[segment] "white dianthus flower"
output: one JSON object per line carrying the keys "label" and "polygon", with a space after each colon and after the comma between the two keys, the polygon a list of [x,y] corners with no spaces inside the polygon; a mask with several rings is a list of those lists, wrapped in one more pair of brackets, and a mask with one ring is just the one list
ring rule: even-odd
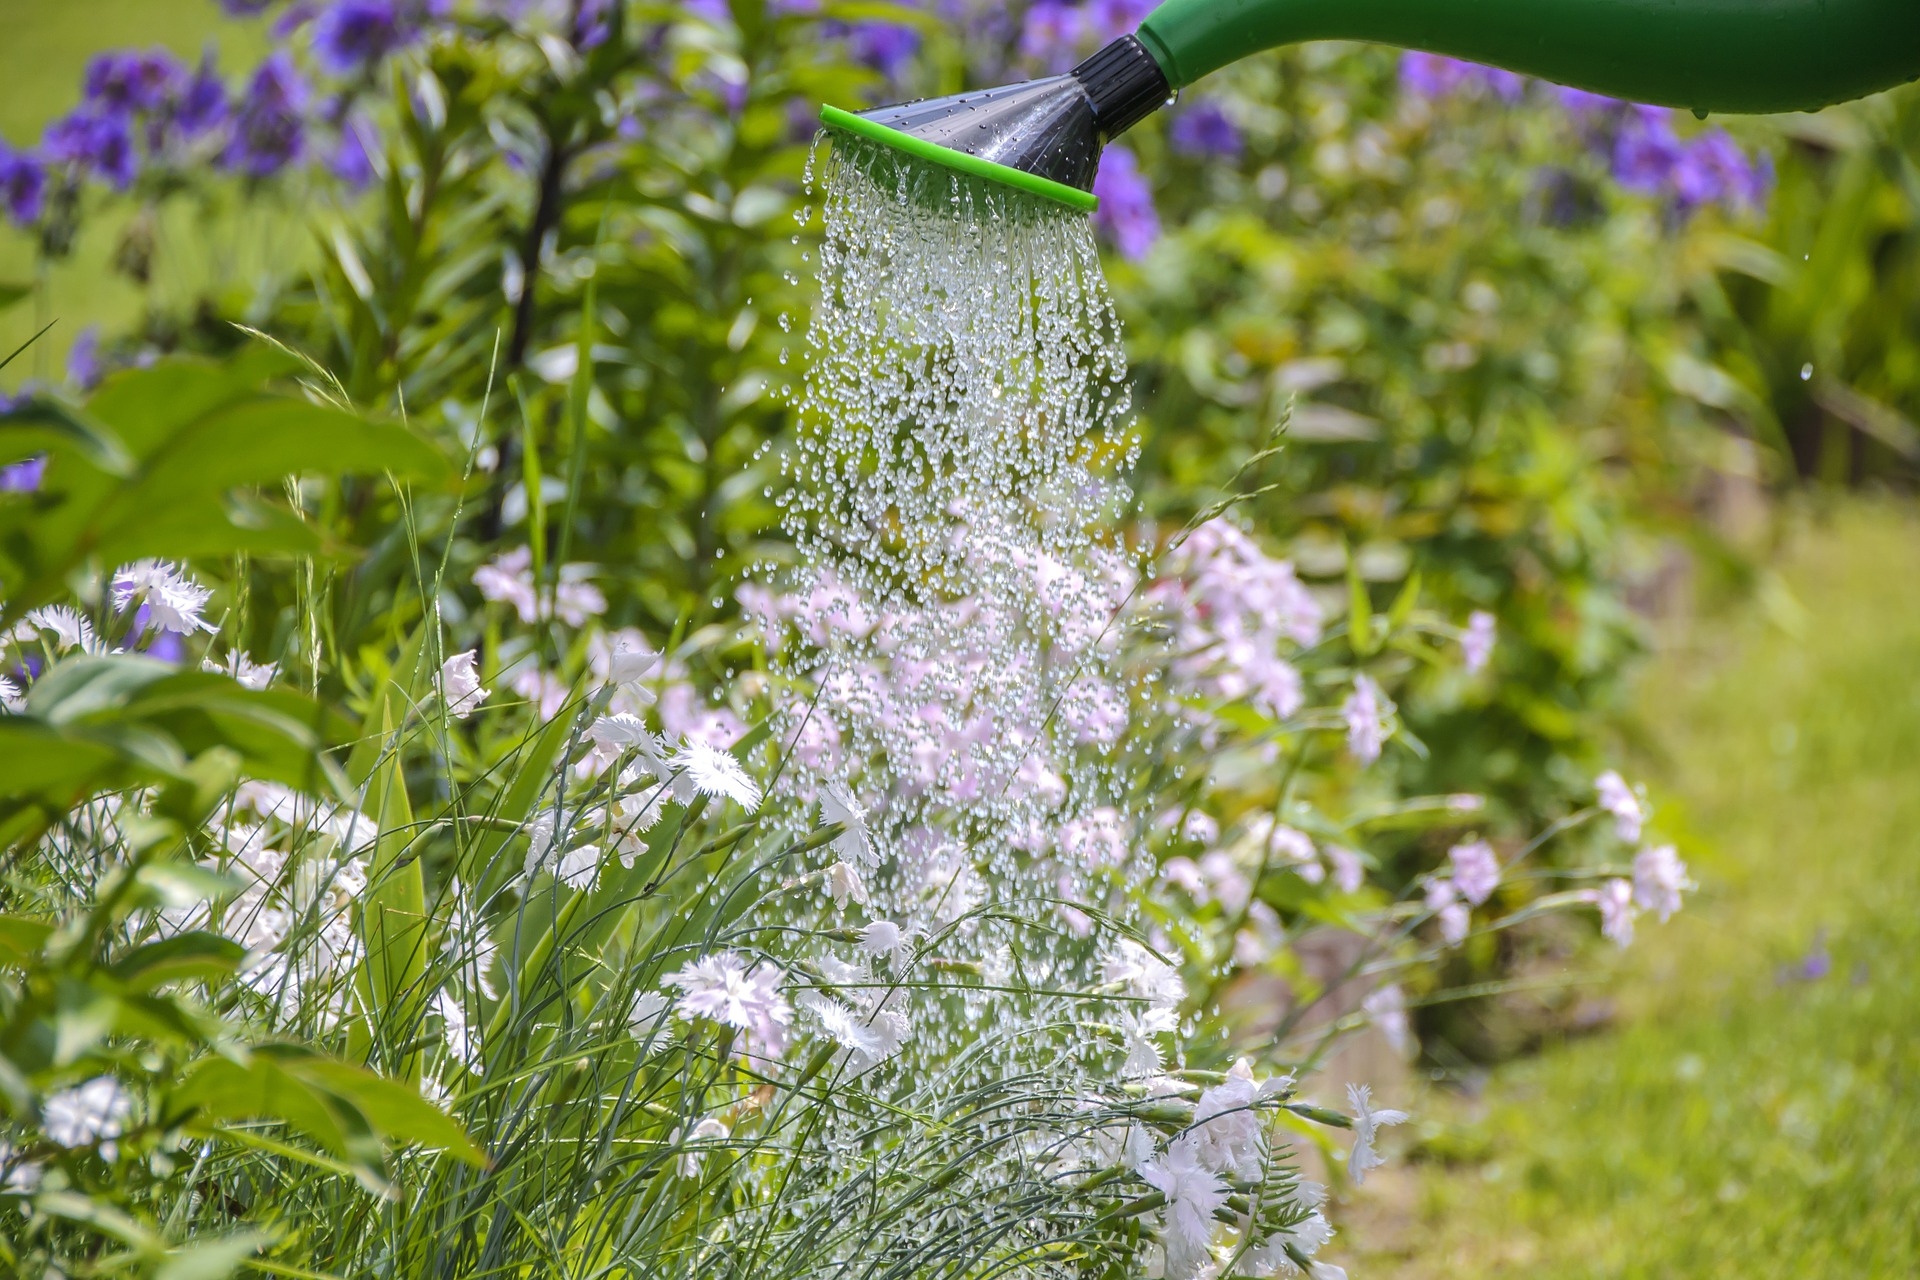
{"label": "white dianthus flower", "polygon": [[833,864],[826,872],[827,891],[834,901],[837,909],[844,910],[849,900],[863,905],[868,902],[868,891],[857,869],[847,862],[841,861]]}
{"label": "white dianthus flower", "polygon": [[1102,974],[1104,981],[1111,984],[1123,984],[1128,994],[1144,999],[1151,1005],[1173,1007],[1185,999],[1187,993],[1179,972],[1133,939],[1120,939],[1103,959]]}
{"label": "white dianthus flower", "polygon": [[1127,1054],[1120,1071],[1122,1078],[1157,1075],[1163,1067],[1162,1053],[1152,1037],[1176,1030],[1176,1017],[1171,1007],[1148,1008],[1140,1013],[1122,1012],[1118,1022]]}
{"label": "white dianthus flower", "polygon": [[1492,614],[1483,610],[1476,610],[1470,615],[1468,625],[1460,639],[1465,668],[1469,674],[1476,674],[1484,669],[1492,654],[1496,637],[1496,620]]}
{"label": "white dianthus flower", "polygon": [[25,622],[32,630],[51,633],[54,638],[53,646],[56,652],[62,653],[75,649],[90,653],[100,652],[101,648],[90,621],[71,606],[57,604],[31,610],[25,616]]}
{"label": "white dianthus flower", "polygon": [[698,960],[667,978],[667,982],[683,991],[676,1007],[684,1017],[708,1019],[746,1031],[753,1040],[753,1052],[769,1058],[783,1050],[793,1011],[778,989],[782,971],[770,963],[760,963],[749,970],[744,956],[736,952],[721,952]]}
{"label": "white dianthus flower", "polygon": [[1395,708],[1371,678],[1363,674],[1355,676],[1352,693],[1343,705],[1350,754],[1363,764],[1370,764],[1379,758],[1390,729],[1389,718]]}
{"label": "white dianthus flower", "polygon": [[1688,877],[1685,865],[1678,857],[1673,845],[1644,848],[1635,857],[1633,864],[1633,888],[1635,902],[1641,909],[1655,913],[1663,923],[1681,908],[1681,893],[1695,887]]}
{"label": "white dianthus flower", "polygon": [[443,1023],[443,1039],[451,1055],[474,1074],[482,1074],[482,1060],[478,1040],[469,1023],[464,1007],[452,994],[443,989],[435,993],[430,1005],[431,1010],[441,1018]]}
{"label": "white dianthus flower", "polygon": [[889,958],[896,964],[902,963],[911,957],[912,943],[905,932],[895,921],[879,920],[868,924],[862,929],[859,946],[862,951],[877,958]]}
{"label": "white dianthus flower", "polygon": [[1214,1212],[1225,1204],[1229,1191],[1222,1179],[1199,1162],[1194,1144],[1183,1138],[1172,1143],[1162,1156],[1139,1167],[1140,1176],[1164,1196],[1166,1204],[1161,1214],[1161,1240],[1166,1256],[1166,1280],[1192,1280],[1210,1260],[1214,1228]]}
{"label": "white dianthus flower", "polygon": [[265,689],[277,675],[278,665],[274,663],[257,664],[243,651],[235,650],[229,653],[225,660],[217,661],[211,657],[203,659],[202,668],[208,672],[227,675],[249,689],[258,690]]}
{"label": "white dianthus flower", "polygon": [[868,811],[837,783],[830,783],[821,788],[819,795],[823,821],[841,825],[844,829],[832,842],[833,847],[856,865],[871,868],[877,865],[868,827]]}
{"label": "white dianthus flower", "polygon": [[1348,1084],[1347,1093],[1353,1111],[1354,1144],[1349,1161],[1349,1172],[1355,1186],[1362,1185],[1367,1172],[1386,1163],[1373,1147],[1378,1128],[1403,1124],[1410,1118],[1407,1112],[1395,1109],[1372,1109],[1369,1086]]}
{"label": "white dianthus flower", "polygon": [[75,1148],[98,1143],[101,1156],[110,1162],[116,1158],[117,1148],[113,1140],[122,1134],[131,1111],[131,1098],[113,1076],[102,1075],[73,1088],[48,1097],[42,1107],[42,1129],[48,1139],[62,1147]]}
{"label": "white dianthus flower", "polygon": [[1599,806],[1613,816],[1616,833],[1621,840],[1631,843],[1639,841],[1645,817],[1644,809],[1639,799],[1617,771],[1608,770],[1596,780],[1595,787]]}
{"label": "white dianthus flower", "polygon": [[690,737],[683,739],[671,762],[679,770],[673,782],[677,793],[684,802],[691,800],[694,793],[734,800],[751,813],[759,807],[761,796],[760,789],[741,764],[730,752]]}
{"label": "white dianthus flower", "polygon": [[454,717],[464,719],[473,713],[490,694],[490,690],[482,688],[477,666],[477,651],[470,650],[447,658],[441,668],[440,675],[447,712]]}
{"label": "white dianthus flower", "polygon": [[[699,1121],[685,1139],[686,1144],[703,1143],[730,1137],[730,1130],[723,1120],[709,1116]],[[702,1171],[705,1155],[704,1150],[683,1150],[676,1165],[681,1177],[690,1179],[698,1177]],[[676,1145],[682,1143],[681,1130],[676,1127],[669,1140]]]}
{"label": "white dianthus flower", "polygon": [[115,609],[124,610],[137,601],[147,605],[151,625],[158,630],[184,635],[202,631],[211,632],[218,628],[200,616],[213,592],[194,581],[182,567],[161,560],[145,560],[121,567],[111,585]]}

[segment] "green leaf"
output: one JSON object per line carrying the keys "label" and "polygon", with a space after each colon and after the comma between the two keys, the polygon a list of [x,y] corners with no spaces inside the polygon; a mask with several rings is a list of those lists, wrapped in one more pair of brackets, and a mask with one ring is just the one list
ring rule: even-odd
{"label": "green leaf", "polygon": [[1373,618],[1368,590],[1360,575],[1356,556],[1349,553],[1347,560],[1347,574],[1349,597],[1349,631],[1350,643],[1355,653],[1363,657],[1372,654],[1375,648]]}
{"label": "green leaf", "polygon": [[476,1167],[485,1167],[486,1158],[460,1125],[412,1087],[335,1058],[313,1058],[298,1066],[301,1074],[354,1104],[387,1139],[447,1152]]}
{"label": "green leaf", "polygon": [[215,1240],[184,1245],[169,1251],[153,1274],[153,1280],[223,1280],[234,1273],[249,1258],[275,1241],[267,1232],[245,1231]]}
{"label": "green leaf", "polygon": [[1406,626],[1417,604],[1422,582],[1421,572],[1416,568],[1409,576],[1390,609],[1387,630],[1388,635],[1396,634]]}
{"label": "green leaf", "polygon": [[22,964],[37,956],[53,931],[53,925],[48,921],[18,916],[0,916],[0,963]]}
{"label": "green leaf", "polygon": [[0,501],[0,579],[9,587],[0,622],[64,594],[67,575],[91,559],[109,566],[146,557],[175,558],[244,552],[259,554],[311,553],[325,548],[324,540],[293,511],[264,497],[285,477],[299,475],[387,474],[438,482],[452,471],[436,447],[401,425],[377,422],[273,388],[304,368],[285,352],[261,344],[223,363],[181,358],[113,376],[80,413],[39,401],[0,422],[0,461],[46,452],[51,460],[40,488],[29,500]]}
{"label": "green leaf", "polygon": [[[86,792],[141,783],[182,783],[195,795],[219,786],[222,775],[236,770],[311,792],[347,795],[344,779],[322,749],[345,737],[348,725],[312,700],[287,690],[250,690],[221,674],[187,670],[135,655],[74,655],[56,663],[30,690],[23,714],[0,718],[0,814],[33,799],[61,809]],[[212,753],[230,753],[225,763],[210,759]]]}
{"label": "green leaf", "polygon": [[227,977],[236,971],[246,954],[245,948],[228,938],[208,932],[188,932],[148,943],[138,947],[111,965],[108,972],[134,990],[148,991],[165,982],[180,980],[209,980]]}

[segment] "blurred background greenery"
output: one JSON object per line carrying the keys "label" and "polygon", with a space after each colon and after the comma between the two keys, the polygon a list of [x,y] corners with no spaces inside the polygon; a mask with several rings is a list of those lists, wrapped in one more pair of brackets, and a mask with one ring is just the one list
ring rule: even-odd
{"label": "blurred background greenery", "polygon": [[[1685,813],[1704,907],[1630,960],[1609,1005],[1575,983],[1535,999],[1448,1000],[1419,1010],[1424,1069],[1438,1084],[1412,1172],[1380,1184],[1386,1208],[1416,1208],[1408,1274],[1815,1274],[1845,1258],[1866,1274],[1904,1274],[1920,1263],[1913,1217],[1911,1002],[1902,984],[1920,941],[1894,905],[1913,898],[1910,757],[1917,724],[1914,524],[1895,502],[1842,496],[1910,491],[1920,455],[1920,95],[1910,90],[1812,116],[1726,125],[1775,175],[1763,205],[1683,203],[1621,182],[1616,141],[1544,89],[1472,81],[1424,92],[1388,50],[1319,45],[1238,65],[1128,140],[1153,200],[1103,221],[1133,357],[1144,436],[1142,513],[1175,521],[1207,505],[1286,414],[1292,429],[1246,512],[1258,533],[1325,590],[1355,577],[1383,608],[1418,571],[1425,597],[1453,617],[1484,608],[1500,619],[1493,681],[1413,671],[1400,712],[1426,751],[1341,783],[1390,795],[1485,794],[1489,835],[1513,843],[1585,803],[1598,770],[1636,757],[1663,811]],[[1012,26],[983,39],[877,5],[925,35],[910,69],[882,71],[742,3],[730,36],[671,45],[645,70],[655,93],[625,102],[648,128],[622,133],[590,92],[559,93],[547,69],[436,47],[447,102],[431,127],[384,96],[391,176],[358,198],[318,185],[168,179],[89,207],[71,252],[46,259],[23,235],[0,235],[0,279],[37,283],[30,301],[0,314],[0,346],[58,325],[6,378],[55,381],[81,328],[100,325],[111,361],[233,347],[232,318],[261,326],[313,353],[359,406],[399,412],[455,445],[500,450],[489,533],[547,519],[533,490],[568,496],[560,536],[631,575],[613,613],[661,632],[732,620],[736,567],[775,548],[762,447],[785,427],[775,387],[806,298],[793,222],[808,103],[961,88],[1020,60]],[[250,66],[271,43],[262,25],[225,21],[213,0],[0,0],[0,136],[22,146],[74,103],[87,58],[103,47],[162,45],[191,60],[211,41],[227,66]],[[1476,940],[1443,981],[1452,988],[1593,973],[1591,940],[1520,931]],[[577,164],[571,202],[532,239],[545,280],[525,310],[510,307],[499,280],[524,268],[526,225],[541,222],[527,161],[557,142]],[[380,642],[416,608],[366,567],[332,599],[340,647]],[[535,461],[475,432],[504,333]],[[1403,886],[1437,862],[1452,832],[1395,836],[1368,852]],[[345,541],[377,548],[395,513],[377,504],[333,512]],[[281,653],[293,608],[262,583],[254,652]],[[1232,129],[1212,152],[1178,138],[1183,120],[1213,109]],[[486,538],[453,546],[456,577],[495,549]],[[1587,1099],[1569,1111],[1523,1104],[1538,1095]],[[593,355],[582,402],[567,359]]]}

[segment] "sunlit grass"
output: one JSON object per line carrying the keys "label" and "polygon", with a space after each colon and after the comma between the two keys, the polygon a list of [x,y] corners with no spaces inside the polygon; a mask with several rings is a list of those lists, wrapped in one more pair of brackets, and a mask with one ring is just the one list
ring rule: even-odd
{"label": "sunlit grass", "polygon": [[1920,983],[1920,591],[1920,520],[1859,504],[1799,537],[1783,569],[1798,608],[1749,609],[1736,620],[1699,620],[1652,672],[1642,705],[1666,756],[1640,763],[1657,796],[1696,837],[1689,855],[1704,889],[1682,918],[1644,932],[1619,982],[1621,1029],[1497,1072],[1481,1108],[1435,1106],[1426,1164],[1379,1191],[1424,1224],[1370,1259],[1367,1274],[1413,1276],[1643,1277],[1914,1276],[1920,1265]]}

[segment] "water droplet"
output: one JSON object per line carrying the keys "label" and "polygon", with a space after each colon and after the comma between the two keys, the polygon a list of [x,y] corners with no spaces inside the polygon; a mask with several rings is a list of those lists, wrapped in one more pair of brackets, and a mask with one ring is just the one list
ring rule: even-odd
{"label": "water droplet", "polygon": [[1813,375],[1814,368],[1811,362],[1807,362],[1801,368],[1800,373],[1800,377],[1803,382],[1809,381]]}

